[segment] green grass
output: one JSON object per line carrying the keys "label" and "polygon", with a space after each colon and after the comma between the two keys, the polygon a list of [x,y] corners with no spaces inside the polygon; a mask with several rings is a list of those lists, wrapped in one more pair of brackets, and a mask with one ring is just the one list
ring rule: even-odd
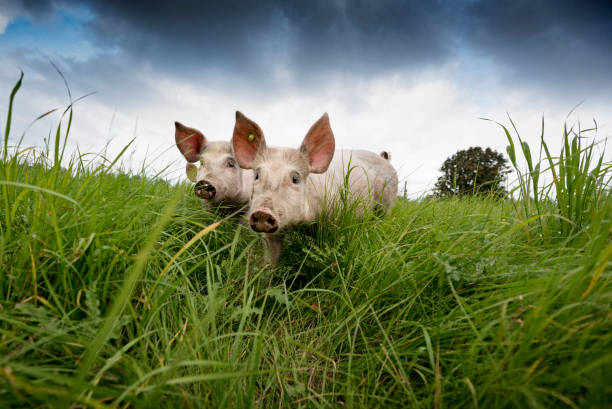
{"label": "green grass", "polygon": [[121,157],[89,160],[87,155],[63,157],[67,123],[59,127],[51,146],[38,150],[8,149],[8,118],[0,172],[0,407],[157,407],[405,407],[442,408],[609,407],[612,397],[612,281],[612,200],[608,184],[597,185],[586,203],[580,224],[560,213],[557,196],[539,196],[538,207],[522,208],[529,198],[503,201],[466,197],[427,201],[398,200],[389,217],[356,219],[350,209],[325,223],[288,232],[282,262],[276,269],[263,268],[262,240],[243,223],[204,211],[187,184],[173,186],[161,180],[115,170]]}

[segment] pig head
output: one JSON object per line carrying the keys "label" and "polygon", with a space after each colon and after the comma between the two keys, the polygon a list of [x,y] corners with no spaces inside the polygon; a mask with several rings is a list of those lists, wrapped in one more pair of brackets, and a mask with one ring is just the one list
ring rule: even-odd
{"label": "pig head", "polygon": [[232,207],[240,207],[248,202],[251,190],[251,185],[253,178],[251,170],[244,170],[240,168],[234,155],[231,143],[221,141],[209,142],[203,134],[196,129],[185,126],[179,122],[175,122],[175,137],[176,145],[187,161],[186,172],[189,179],[195,183],[194,192],[201,200],[205,204],[214,206],[219,205],[224,205]]}
{"label": "pig head", "polygon": [[388,160],[389,155],[380,155],[364,150],[344,151],[335,152],[335,142],[328,115],[324,115],[310,127],[299,149],[267,147],[261,127],[238,111],[232,142],[236,158],[242,168],[253,169],[253,186],[248,219],[253,230],[263,233],[268,243],[267,261],[274,264],[279,260],[282,245],[279,234],[286,228],[293,225],[318,220],[324,210],[331,212],[347,202],[340,200],[342,188],[348,191],[348,199],[352,202],[358,201],[358,216],[366,206],[387,211],[393,204],[397,195],[397,173]]}

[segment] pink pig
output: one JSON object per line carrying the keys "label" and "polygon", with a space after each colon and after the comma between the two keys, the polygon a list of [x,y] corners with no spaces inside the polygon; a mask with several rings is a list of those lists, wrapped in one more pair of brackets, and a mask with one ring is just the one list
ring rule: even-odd
{"label": "pink pig", "polygon": [[[249,170],[244,170],[239,167],[233,153],[232,145],[228,142],[219,141],[209,142],[203,134],[196,129],[187,127],[175,121],[175,140],[178,148],[188,162],[186,166],[186,172],[189,179],[195,183],[195,194],[201,199],[204,204],[214,205],[224,205],[232,207],[241,207],[247,203],[252,189],[253,171]],[[199,162],[199,168],[193,162]]]}
{"label": "pink pig", "polygon": [[357,201],[361,210],[366,206],[386,212],[391,208],[397,195],[398,174],[389,162],[390,156],[386,151],[379,155],[366,150],[344,150],[335,152],[335,142],[327,113],[323,115],[308,131],[299,149],[267,147],[263,133],[259,126],[240,112],[236,112],[236,122],[232,140],[232,144],[238,164],[245,169],[253,169],[254,178],[248,220],[253,230],[263,233],[268,243],[267,261],[275,265],[280,256],[282,244],[279,234],[288,226],[318,220],[324,210],[328,212],[341,205],[340,192],[345,186],[347,173],[348,181],[349,201]]}

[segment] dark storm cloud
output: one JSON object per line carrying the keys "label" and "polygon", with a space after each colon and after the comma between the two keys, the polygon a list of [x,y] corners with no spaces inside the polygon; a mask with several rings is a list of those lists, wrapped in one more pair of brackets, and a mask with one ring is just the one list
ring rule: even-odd
{"label": "dark storm cloud", "polygon": [[10,15],[17,14],[23,14],[35,20],[43,19],[50,16],[55,11],[55,7],[53,1],[44,0],[40,1],[34,0],[0,0],[0,13],[6,13]]}
{"label": "dark storm cloud", "polygon": [[562,91],[572,87],[595,85],[611,89],[612,85],[611,69],[612,65],[612,1],[522,1],[500,2],[478,1],[466,8],[461,25],[465,42],[479,54],[488,56],[508,70],[516,80],[530,83],[537,82],[550,82],[561,86]]}
{"label": "dark storm cloud", "polygon": [[264,77],[272,70],[285,68],[301,77],[339,70],[361,72],[370,72],[400,66],[418,65],[442,59],[449,54],[449,34],[440,22],[450,18],[445,7],[428,8],[419,3],[407,4],[389,1],[376,2],[330,1],[323,0],[308,2],[254,1],[228,2],[177,2],[156,1],[148,2],[145,7],[128,2],[111,2],[103,1],[90,3],[97,17],[89,24],[96,43],[103,46],[116,46],[178,72],[220,71]]}
{"label": "dark storm cloud", "polygon": [[112,50],[127,61],[148,63],[159,70],[190,77],[221,78],[242,82],[256,81],[257,85],[268,86],[286,73],[290,83],[307,85],[325,74],[381,74],[395,70],[420,69],[461,56],[464,51],[488,58],[498,67],[507,83],[550,84],[558,88],[570,82],[578,86],[612,86],[608,72],[612,62],[612,4],[608,1],[491,1],[485,0],[457,1],[384,1],[324,0],[290,2],[269,0],[208,2],[155,0],[147,2],[89,0],[85,1],[42,1],[24,2],[29,12],[40,15],[52,9],[88,4],[94,17],[86,23],[87,32],[93,42],[103,49]]}

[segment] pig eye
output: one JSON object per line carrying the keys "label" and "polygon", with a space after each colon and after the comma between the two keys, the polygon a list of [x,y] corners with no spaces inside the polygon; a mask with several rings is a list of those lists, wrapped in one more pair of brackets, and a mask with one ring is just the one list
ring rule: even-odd
{"label": "pig eye", "polygon": [[293,172],[291,175],[291,180],[293,184],[299,184],[300,182],[300,176],[297,172]]}
{"label": "pig eye", "polygon": [[259,173],[260,172],[256,171],[254,173],[255,178],[254,176],[255,181],[256,180],[260,179],[259,178]]}
{"label": "pig eye", "polygon": [[232,159],[228,159],[226,166],[230,168],[235,168],[236,165],[234,160]]}

